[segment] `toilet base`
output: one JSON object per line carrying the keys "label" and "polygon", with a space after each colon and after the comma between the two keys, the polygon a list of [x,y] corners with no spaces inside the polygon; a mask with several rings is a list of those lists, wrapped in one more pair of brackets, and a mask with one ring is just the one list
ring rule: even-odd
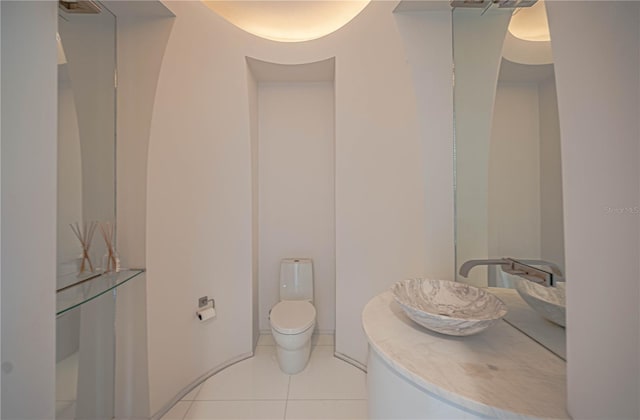
{"label": "toilet base", "polygon": [[311,340],[307,340],[303,346],[294,350],[288,350],[278,345],[276,347],[276,353],[279,366],[282,371],[287,374],[296,374],[302,371],[306,366],[310,356],[311,344]]}

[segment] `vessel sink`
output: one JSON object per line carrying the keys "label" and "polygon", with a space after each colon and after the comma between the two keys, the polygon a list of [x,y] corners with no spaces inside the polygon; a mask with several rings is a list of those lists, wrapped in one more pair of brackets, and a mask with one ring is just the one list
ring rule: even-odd
{"label": "vessel sink", "polygon": [[507,307],[502,301],[486,290],[462,283],[451,281],[421,278],[398,281],[392,288],[392,293],[396,302],[400,305],[408,317],[420,325],[428,329],[439,333],[456,336],[465,336],[475,334],[484,330],[500,320],[507,312]]}
{"label": "vessel sink", "polygon": [[547,287],[521,278],[516,284],[516,290],[529,306],[531,307],[543,317],[548,320],[563,327],[566,327],[566,307],[565,303],[566,291],[564,282],[558,282],[555,287]]}

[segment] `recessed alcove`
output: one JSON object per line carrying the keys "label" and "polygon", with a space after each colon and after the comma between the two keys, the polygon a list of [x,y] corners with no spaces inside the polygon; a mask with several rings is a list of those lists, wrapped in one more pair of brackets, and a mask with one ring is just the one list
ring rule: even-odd
{"label": "recessed alcove", "polygon": [[319,62],[296,64],[276,64],[247,57],[247,79],[249,96],[252,156],[253,282],[253,305],[259,309],[254,316],[254,338],[258,331],[268,332],[270,328],[268,317],[269,310],[279,299],[279,266],[281,258],[294,257],[308,257],[314,260],[314,302],[317,312],[317,330],[324,333],[333,333],[335,329],[335,92],[335,58],[330,58]]}

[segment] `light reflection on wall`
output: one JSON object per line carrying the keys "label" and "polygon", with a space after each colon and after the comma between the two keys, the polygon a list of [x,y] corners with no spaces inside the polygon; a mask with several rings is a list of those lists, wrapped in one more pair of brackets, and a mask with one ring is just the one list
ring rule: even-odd
{"label": "light reflection on wall", "polygon": [[515,37],[525,41],[550,41],[550,35],[546,11],[546,7],[543,0],[539,0],[534,5],[529,8],[525,8],[517,9],[513,15],[508,28],[509,32]]}
{"label": "light reflection on wall", "polygon": [[236,26],[259,37],[281,42],[298,42],[316,39],[327,35],[339,29],[348,23],[356,16],[369,4],[370,0],[335,1],[212,1],[202,0],[205,5]]}

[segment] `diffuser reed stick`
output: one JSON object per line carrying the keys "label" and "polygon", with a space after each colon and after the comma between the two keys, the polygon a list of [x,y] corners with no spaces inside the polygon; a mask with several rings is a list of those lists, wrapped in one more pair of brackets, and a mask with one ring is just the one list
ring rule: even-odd
{"label": "diffuser reed stick", "polygon": [[95,220],[90,222],[83,222],[82,228],[78,222],[69,225],[80,242],[82,249],[82,259],[78,275],[79,274],[83,274],[87,268],[87,264],[90,272],[94,272],[94,268],[89,255],[89,251],[94,233],[98,224]]}
{"label": "diffuser reed stick", "polygon": [[113,271],[118,272],[120,268],[119,259],[115,250],[115,244],[114,246],[115,238],[115,225],[108,222],[102,222],[100,225],[101,232],[107,248],[107,254],[104,259],[103,264],[104,265],[103,269],[105,273]]}

